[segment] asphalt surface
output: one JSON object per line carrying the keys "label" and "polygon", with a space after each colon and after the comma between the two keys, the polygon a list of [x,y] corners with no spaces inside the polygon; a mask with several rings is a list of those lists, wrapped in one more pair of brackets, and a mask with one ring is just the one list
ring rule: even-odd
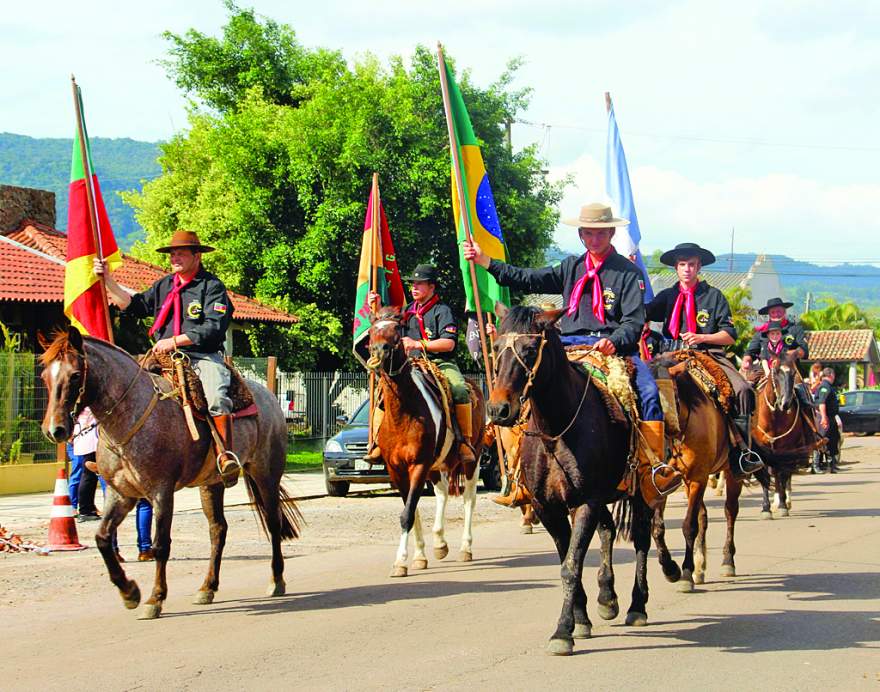
{"label": "asphalt surface", "polygon": [[[458,524],[449,533],[451,553],[442,563],[431,558],[429,526],[429,569],[403,579],[388,579],[397,540],[394,528],[401,501],[393,497],[305,501],[300,507],[319,537],[287,549],[287,596],[266,598],[268,546],[237,525],[252,526],[250,517],[230,517],[229,559],[224,563],[221,589],[213,606],[190,605],[205,568],[207,539],[181,519],[182,538],[169,565],[170,593],[160,620],[145,622],[123,608],[93,549],[76,555],[12,556],[0,559],[0,629],[3,635],[1,688],[53,690],[214,689],[476,689],[879,690],[880,683],[880,439],[849,438],[841,474],[795,477],[792,516],[761,522],[758,489],[745,490],[737,530],[737,578],[718,578],[724,523],[721,498],[707,494],[710,518],[707,582],[691,594],[680,593],[663,576],[651,550],[649,626],[636,629],[623,624],[633,577],[632,549],[619,544],[614,553],[621,616],[607,623],[595,614],[597,549],[590,549],[584,574],[594,637],[576,641],[572,658],[550,657],[544,652],[561,604],[558,563],[548,535],[539,527],[532,536],[518,533],[518,513],[497,508],[481,495],[474,533],[474,562],[456,563]],[[667,516],[667,540],[677,560],[681,560],[683,497],[673,497]],[[152,565],[129,563],[125,566],[147,592]],[[460,515],[460,504],[452,501],[449,514]],[[371,533],[357,537],[370,518]],[[357,505],[361,518],[344,513]]]}

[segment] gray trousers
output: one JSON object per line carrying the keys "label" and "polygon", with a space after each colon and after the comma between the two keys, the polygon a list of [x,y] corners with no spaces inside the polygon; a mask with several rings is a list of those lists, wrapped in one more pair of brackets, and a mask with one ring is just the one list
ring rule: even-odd
{"label": "gray trousers", "polygon": [[228,394],[231,383],[231,377],[220,352],[211,354],[188,352],[191,364],[195,370],[202,384],[208,406],[209,413],[214,416],[232,413],[232,401]]}

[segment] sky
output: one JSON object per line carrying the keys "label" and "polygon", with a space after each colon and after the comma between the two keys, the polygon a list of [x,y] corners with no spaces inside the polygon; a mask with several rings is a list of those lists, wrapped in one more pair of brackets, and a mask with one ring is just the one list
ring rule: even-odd
{"label": "sky", "polygon": [[[435,47],[437,40],[478,85],[492,84],[512,57],[525,60],[514,86],[533,88],[530,106],[512,127],[515,148],[536,142],[553,179],[573,179],[559,208],[563,217],[575,216],[580,205],[604,199],[605,91],[611,92],[630,170],[644,253],[690,240],[720,253],[729,251],[733,228],[735,251],[778,253],[810,261],[880,263],[880,171],[880,4],[874,0],[766,0],[762,2],[568,0],[448,0],[444,2],[240,0],[240,5],[293,27],[303,45],[340,49],[350,61],[370,52],[382,58],[411,55],[417,43]],[[162,31],[182,33],[191,27],[216,36],[227,18],[221,0],[153,0],[149,3],[122,3],[99,0],[77,4],[48,0],[40,3],[14,3],[0,15],[0,61],[8,67],[0,75],[0,131],[40,137],[71,137],[73,128],[69,75],[73,72],[83,90],[90,135],[160,141],[187,127],[186,100],[157,63],[168,50]],[[574,229],[560,225],[554,239],[564,250],[579,250]]]}

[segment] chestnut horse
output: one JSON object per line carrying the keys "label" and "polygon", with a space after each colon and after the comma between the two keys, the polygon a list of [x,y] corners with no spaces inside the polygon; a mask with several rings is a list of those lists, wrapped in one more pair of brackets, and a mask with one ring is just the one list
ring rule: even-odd
{"label": "chestnut horse", "polygon": [[796,351],[789,351],[780,358],[775,358],[770,362],[769,373],[758,385],[755,410],[752,417],[753,438],[767,467],[755,475],[761,483],[763,492],[762,519],[772,519],[770,496],[770,471],[774,478],[780,516],[788,516],[791,505],[790,489],[792,476],[798,467],[808,465],[810,456],[819,445],[819,440],[805,417],[813,415],[811,410],[805,410],[806,405],[800,399],[796,390],[797,358]]}
{"label": "chestnut horse", "polygon": [[688,503],[682,527],[686,548],[681,570],[672,558],[665,542],[665,526],[664,522],[665,498],[655,511],[653,525],[653,535],[662,569],[668,581],[678,582],[678,591],[693,592],[695,584],[701,584],[705,581],[706,558],[706,533],[709,519],[703,497],[712,475],[722,471],[726,485],[725,510],[727,529],[720,574],[727,577],[735,576],[735,556],[734,529],[739,510],[739,500],[742,484],[728,469],[730,442],[729,424],[726,417],[715,402],[699,387],[682,363],[671,352],[654,358],[651,362],[652,371],[658,379],[670,376],[675,380],[677,395],[677,417],[681,437],[672,441],[673,457],[670,462],[685,477],[685,487]]}
{"label": "chestnut horse", "polygon": [[[449,421],[442,403],[434,398],[423,374],[406,355],[403,347],[401,315],[397,307],[385,307],[373,318],[369,333],[371,360],[379,373],[384,415],[375,437],[393,486],[398,490],[405,506],[400,515],[401,535],[391,577],[407,577],[408,542],[410,531],[414,533],[415,547],[412,569],[427,569],[427,560],[418,505],[426,480],[431,480],[435,490],[434,557],[442,560],[449,552],[445,536],[445,512],[449,495],[457,493],[463,483],[464,521],[459,560],[465,562],[472,561],[472,526],[478,478],[478,460],[481,454],[485,423],[484,397],[477,386],[469,382],[472,410],[472,433],[469,441],[474,451],[475,461],[465,464],[459,459],[459,442],[454,440],[447,450],[444,441]],[[448,413],[454,415],[450,400]]]}
{"label": "chestnut horse", "polygon": [[[601,395],[584,371],[568,361],[555,324],[564,312],[560,310],[544,312],[532,307],[513,307],[509,312],[498,310],[502,320],[495,343],[496,382],[487,408],[494,424],[508,427],[518,425],[523,404],[529,399],[531,411],[520,450],[521,478],[533,497],[533,508],[553,539],[562,565],[563,604],[557,627],[550,640],[548,654],[571,655],[574,638],[589,638],[592,631],[586,608],[587,599],[582,583],[583,563],[594,532],[600,532],[602,563],[598,572],[600,617],[612,620],[619,612],[612,565],[612,547],[616,531],[631,535],[636,548],[636,566],[631,605],[625,622],[629,625],[647,624],[647,554],[650,547],[650,511],[639,494],[631,497],[617,489],[629,466],[631,426],[613,421]],[[606,504],[622,501],[615,523]]]}
{"label": "chestnut horse", "polygon": [[[197,420],[199,439],[192,441],[180,404],[162,395],[170,389],[164,380],[143,370],[129,354],[108,342],[82,335],[73,326],[45,345],[43,379],[48,391],[48,407],[41,427],[45,435],[59,444],[72,435],[74,418],[87,405],[99,423],[98,470],[108,483],[104,512],[95,539],[109,573],[111,582],[118,588],[126,608],[137,608],[141,597],[137,582],[128,579],[112,546],[112,537],[122,520],[142,496],[152,503],[157,524],[153,546],[156,562],[154,587],[139,618],[158,618],[167,595],[166,568],[170,553],[174,492],[184,487],[200,487],[202,507],[210,526],[211,557],[206,578],[195,597],[195,604],[211,604],[219,587],[219,570],[228,527],[223,512],[224,487],[216,467],[208,424]],[[237,420],[233,447],[243,465],[246,486],[263,529],[269,533],[272,545],[272,578],[266,595],[277,596],[285,594],[281,540],[299,537],[301,517],[280,482],[286,459],[287,432],[283,415],[274,396],[264,386],[248,381],[259,415]]]}

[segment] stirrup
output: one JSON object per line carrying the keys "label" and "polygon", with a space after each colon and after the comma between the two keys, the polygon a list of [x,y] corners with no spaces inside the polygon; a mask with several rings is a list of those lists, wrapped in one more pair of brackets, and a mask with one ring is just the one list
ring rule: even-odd
{"label": "stirrup", "polygon": [[[740,474],[746,476],[750,475],[763,468],[765,465],[762,459],[758,453],[750,449],[746,449],[741,452],[737,461]],[[759,465],[753,470],[751,471],[745,471],[743,464],[744,461]]]}
{"label": "stirrup", "polygon": [[681,486],[681,482],[664,492],[658,487],[655,480],[655,476],[658,471],[663,468],[670,468],[677,473],[681,473],[669,464],[664,462],[652,467],[651,474],[651,481],[654,488],[660,496],[666,496],[676,491]]}
{"label": "stirrup", "polygon": [[[224,474],[221,462],[225,458],[227,457],[233,461],[237,465],[238,469],[243,471],[243,466],[241,463],[237,454],[230,450],[224,450],[219,453],[216,458],[216,464],[218,472],[222,477]],[[232,472],[231,470],[227,470],[225,473],[228,474]]]}

